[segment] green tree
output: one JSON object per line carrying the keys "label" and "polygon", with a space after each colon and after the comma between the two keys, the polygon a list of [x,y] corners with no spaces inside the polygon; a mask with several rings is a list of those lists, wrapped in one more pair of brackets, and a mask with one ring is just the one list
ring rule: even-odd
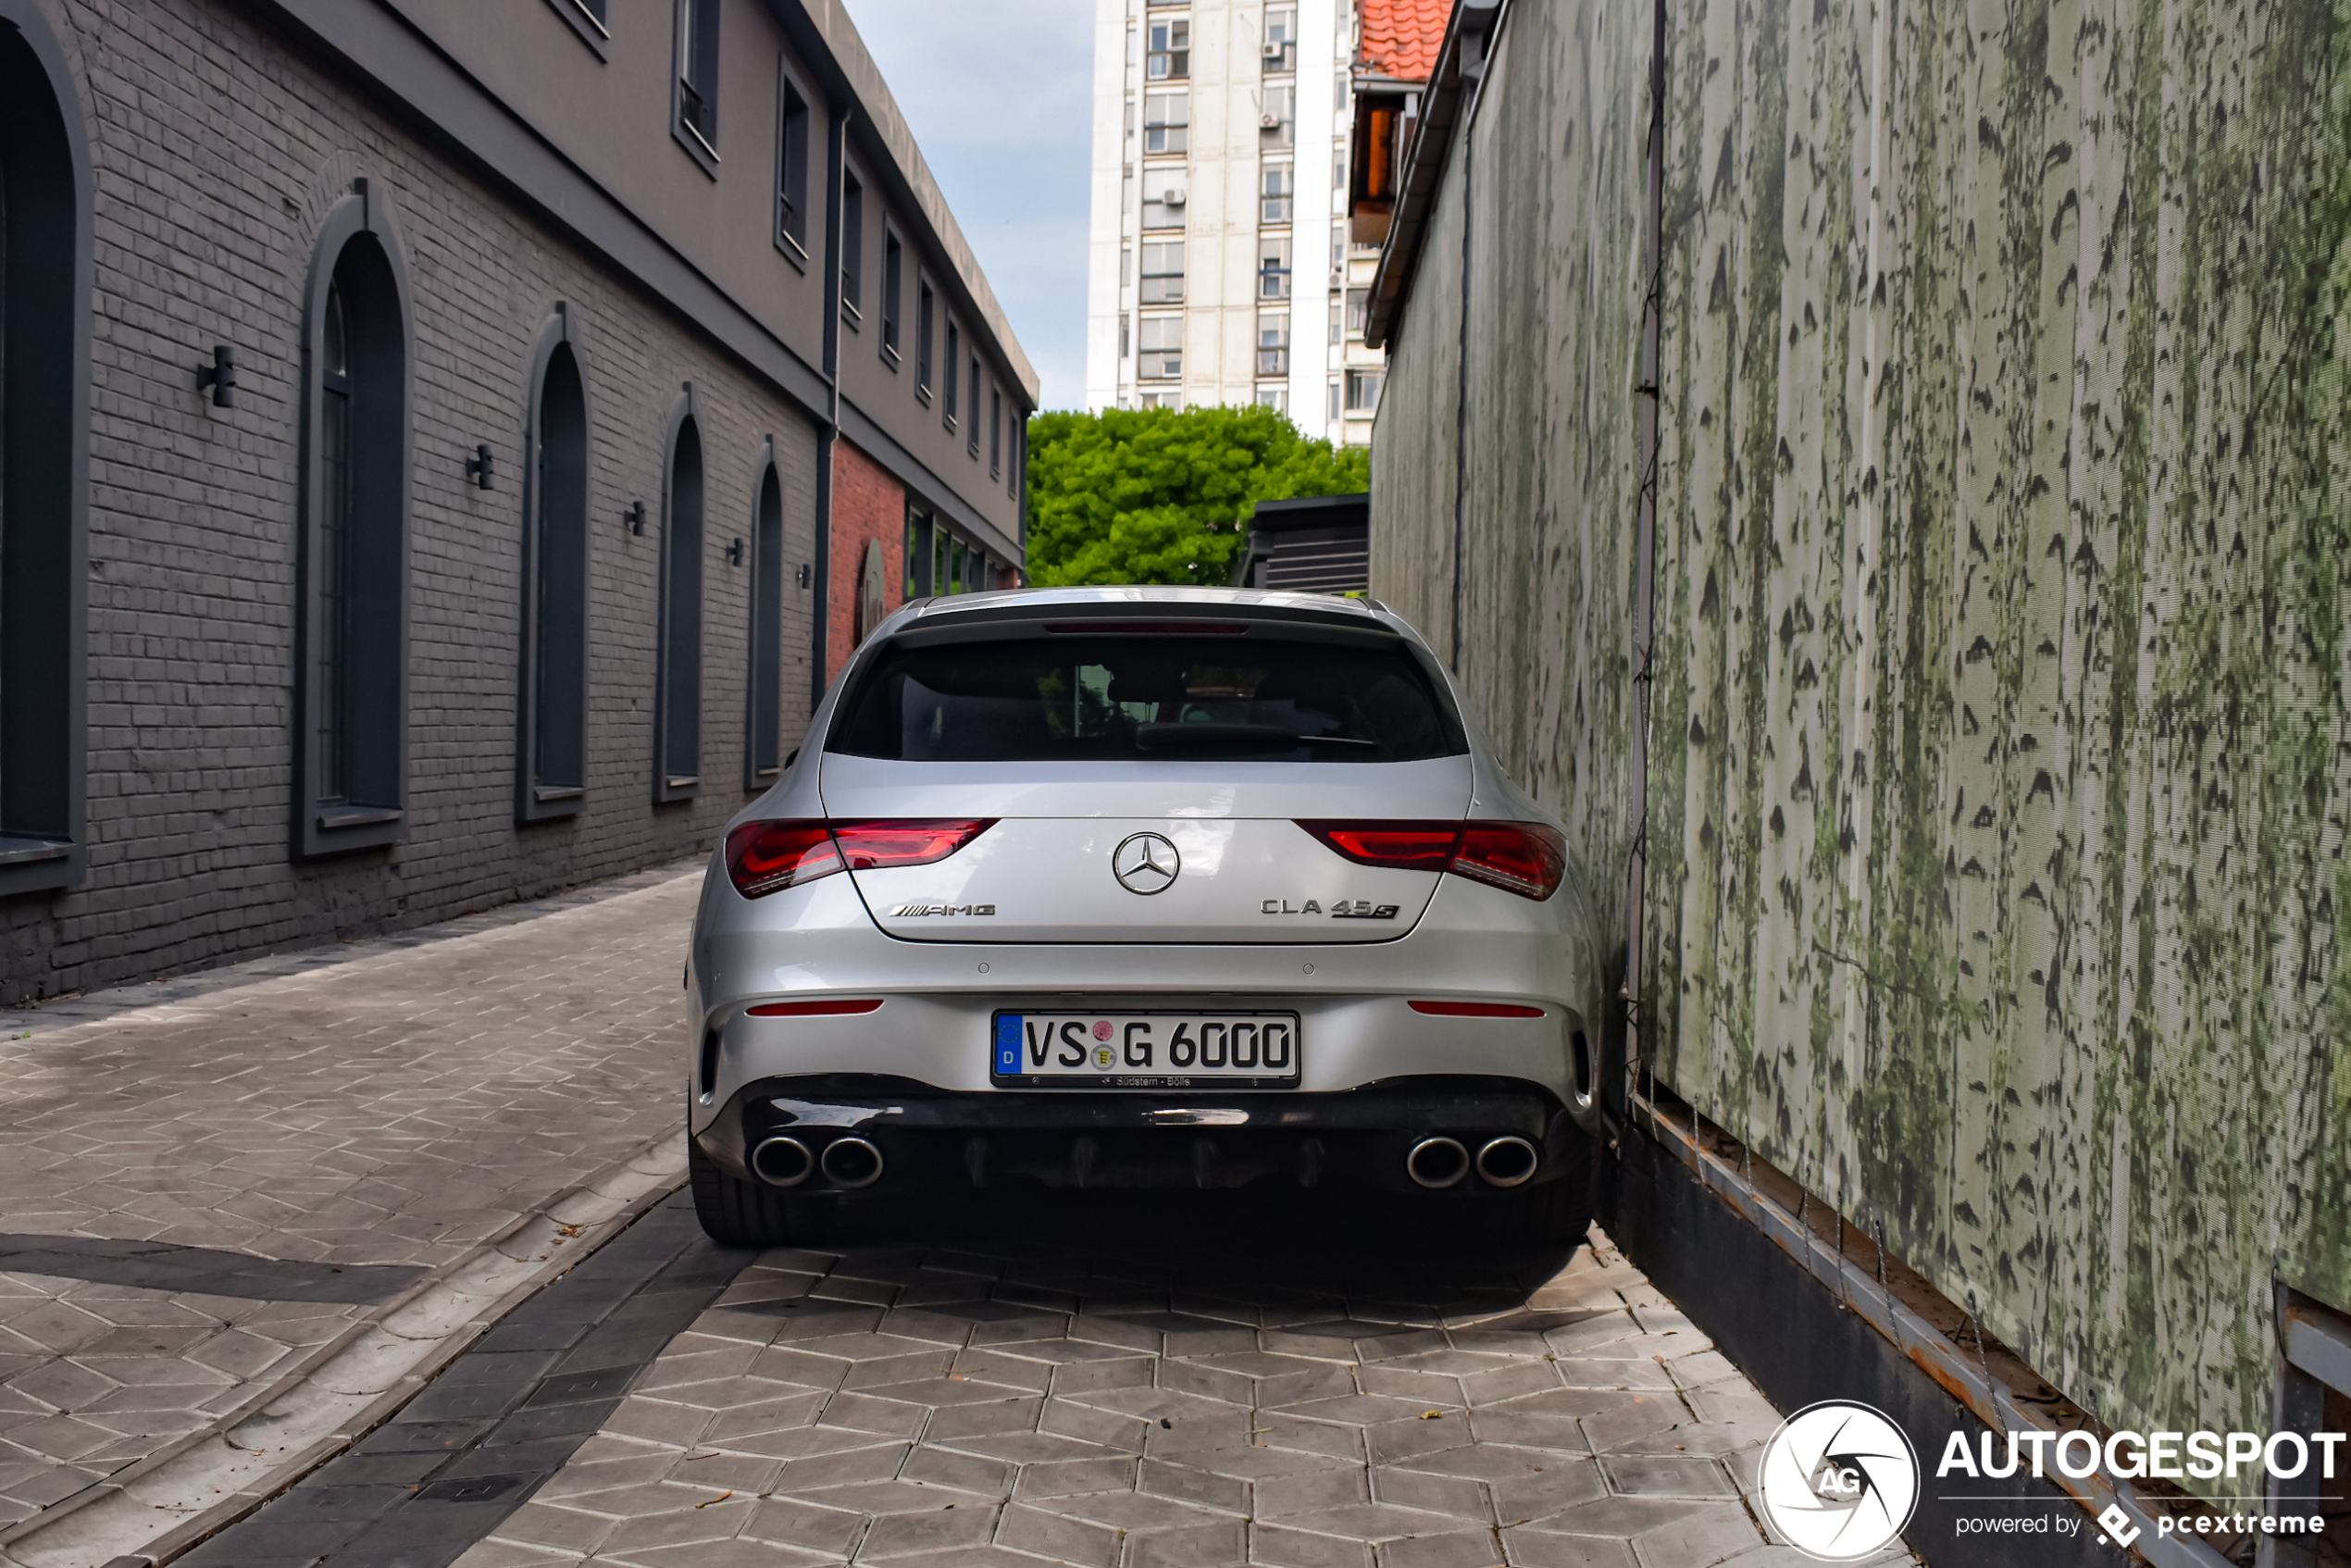
{"label": "green tree", "polygon": [[1247,520],[1258,501],[1367,491],[1368,452],[1302,437],[1284,414],[1266,407],[1204,406],[1187,409],[1039,414],[1028,423],[1028,578],[1039,586],[1148,583],[1216,585],[1227,582],[1247,534]]}

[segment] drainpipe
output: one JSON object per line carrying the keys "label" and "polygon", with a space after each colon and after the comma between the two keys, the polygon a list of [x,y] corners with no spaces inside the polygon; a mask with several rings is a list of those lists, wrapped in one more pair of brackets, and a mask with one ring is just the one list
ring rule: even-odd
{"label": "drainpipe", "polygon": [[1469,423],[1467,416],[1471,336],[1471,277],[1474,184],[1474,140],[1472,122],[1464,116],[1462,133],[1462,233],[1461,265],[1456,440],[1456,479],[1453,513],[1452,571],[1450,611],[1450,668],[1457,678],[1461,673],[1467,469],[1466,454]]}
{"label": "drainpipe", "polygon": [[826,417],[819,437],[815,488],[815,529],[813,572],[813,641],[811,665],[811,712],[822,701],[827,683],[830,568],[835,450],[840,433],[839,361],[845,133],[851,107],[845,99],[829,106],[827,156],[827,226],[822,265],[824,312],[821,372],[827,386]]}
{"label": "drainpipe", "polygon": [[1653,0],[1643,257],[1648,284],[1643,304],[1636,417],[1638,493],[1633,635],[1635,717],[1631,739],[1632,763],[1630,820],[1635,826],[1629,858],[1625,919],[1627,957],[1622,989],[1626,1026],[1625,1092],[1629,1108],[1643,1049],[1640,989],[1643,969],[1648,747],[1653,688],[1653,583],[1661,412],[1662,151],[1664,147],[1666,0]]}

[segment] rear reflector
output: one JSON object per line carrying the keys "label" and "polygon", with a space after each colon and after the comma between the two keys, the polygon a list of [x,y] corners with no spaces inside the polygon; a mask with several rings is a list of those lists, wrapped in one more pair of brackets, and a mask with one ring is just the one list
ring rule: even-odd
{"label": "rear reflector", "polygon": [[928,864],[949,857],[994,825],[994,819],[801,820],[744,823],[728,833],[725,858],[731,881],[741,897],[752,900],[845,869],[863,870]]}
{"label": "rear reflector", "polygon": [[1425,1014],[1446,1016],[1497,1018],[1539,1018],[1545,1015],[1544,1009],[1535,1006],[1493,1002],[1412,1000],[1409,1004],[1413,1011]]}
{"label": "rear reflector", "polygon": [[837,1000],[815,1001],[760,1004],[746,1009],[748,1015],[755,1017],[800,1017],[868,1014],[877,1010],[882,1004],[881,999]]}
{"label": "rear reflector", "polygon": [[1537,823],[1411,821],[1361,822],[1302,819],[1296,824],[1349,861],[1377,867],[1454,873],[1540,902],[1556,892],[1565,872],[1564,839],[1556,829]]}

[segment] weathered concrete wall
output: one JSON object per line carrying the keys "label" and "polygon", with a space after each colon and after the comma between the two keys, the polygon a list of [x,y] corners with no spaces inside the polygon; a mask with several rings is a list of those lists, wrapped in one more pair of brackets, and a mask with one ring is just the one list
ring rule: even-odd
{"label": "weathered concrete wall", "polygon": [[[2339,358],[2351,239],[2351,6],[2289,3],[1668,4],[1661,471],[1645,1033],[1665,1082],[1891,1245],[2071,1396],[2121,1425],[2265,1427],[2273,1376],[2273,1284],[2351,1307],[2351,883],[2342,849],[2351,794],[2351,511],[2341,483],[2351,410]],[[1441,198],[1455,223],[1468,200],[1470,347],[1462,669],[1508,756],[1569,821],[1606,905],[1626,866],[1638,256],[1648,20],[1557,0],[1521,0]],[[1449,636],[1459,292],[1460,232],[1432,235],[1400,330],[1375,449],[1374,592]]]}

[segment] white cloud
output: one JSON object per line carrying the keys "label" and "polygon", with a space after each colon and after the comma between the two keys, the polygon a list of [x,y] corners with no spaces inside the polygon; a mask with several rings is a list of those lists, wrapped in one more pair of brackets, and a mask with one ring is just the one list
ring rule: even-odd
{"label": "white cloud", "polygon": [[1086,297],[1086,234],[1090,125],[1092,0],[845,0],[849,9],[1041,380],[1042,406],[1082,406]]}

